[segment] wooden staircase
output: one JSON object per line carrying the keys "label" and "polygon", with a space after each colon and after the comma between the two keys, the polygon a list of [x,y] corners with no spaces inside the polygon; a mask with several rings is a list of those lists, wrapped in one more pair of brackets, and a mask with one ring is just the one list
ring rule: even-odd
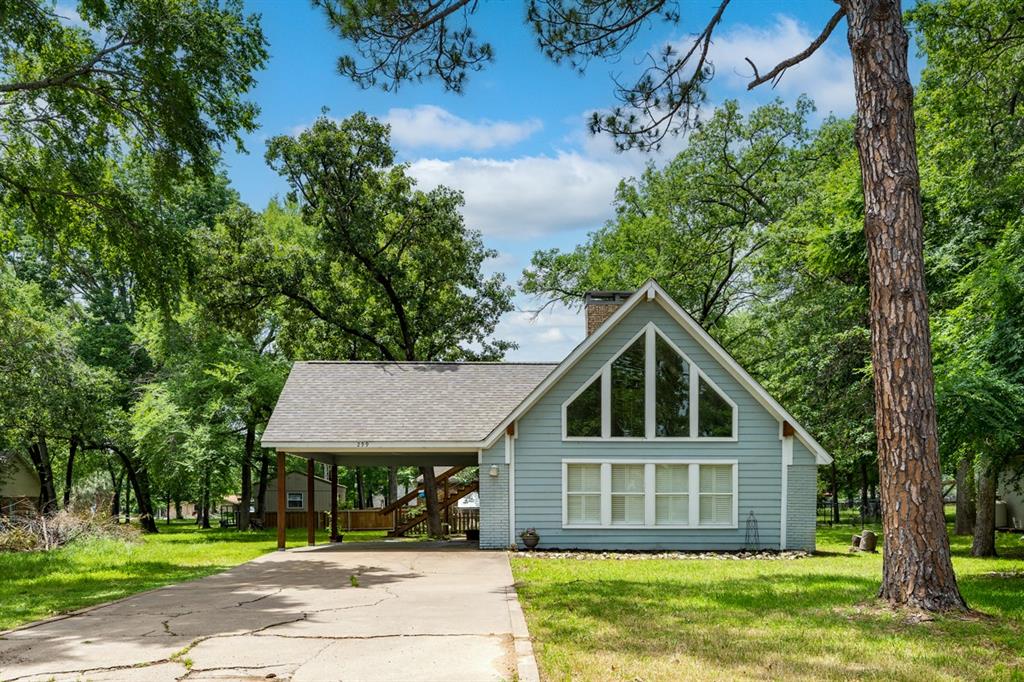
{"label": "wooden staircase", "polygon": [[[454,467],[436,477],[439,484],[438,489],[439,497],[438,504],[439,512],[443,513],[447,509],[469,494],[479,490],[479,481],[475,480],[456,487],[451,487],[445,484],[453,475],[466,467]],[[412,515],[403,518],[401,512],[396,513],[395,528],[387,534],[391,537],[402,536],[412,528],[426,521],[428,516],[425,505],[416,509]],[[382,513],[399,510],[401,505],[410,501],[417,496],[422,486],[407,495],[382,510]]]}

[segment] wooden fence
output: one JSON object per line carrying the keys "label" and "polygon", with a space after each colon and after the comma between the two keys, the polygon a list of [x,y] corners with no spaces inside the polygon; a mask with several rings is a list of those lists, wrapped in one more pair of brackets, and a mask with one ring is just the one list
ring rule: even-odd
{"label": "wooden fence", "polygon": [[[447,534],[462,534],[469,530],[479,530],[479,508],[452,508],[446,513],[442,511],[442,528],[447,522],[448,526]],[[427,533],[427,525],[424,521],[408,529],[406,535],[422,535]]]}

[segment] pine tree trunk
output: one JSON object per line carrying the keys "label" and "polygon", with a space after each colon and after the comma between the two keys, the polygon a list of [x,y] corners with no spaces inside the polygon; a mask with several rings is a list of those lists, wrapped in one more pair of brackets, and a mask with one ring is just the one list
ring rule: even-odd
{"label": "pine tree trunk", "polygon": [[398,491],[397,466],[393,465],[388,467],[388,495],[387,504],[391,504],[398,499]]}
{"label": "pine tree trunk", "polygon": [[248,530],[250,521],[250,508],[252,497],[252,459],[255,447],[255,424],[250,422],[246,426],[246,431],[241,470],[241,493],[240,497],[238,526],[239,530]]}
{"label": "pine tree trunk", "polygon": [[977,493],[977,509],[971,553],[976,557],[992,557],[997,556],[995,542],[995,510],[997,479],[997,470],[991,463],[983,461],[979,463],[976,471]]}
{"label": "pine tree trunk", "polygon": [[442,537],[442,533],[437,492],[437,486],[433,467],[428,466],[426,467],[420,467],[421,474],[423,478],[424,489],[427,511],[428,536],[434,538]]}
{"label": "pine tree trunk", "polygon": [[[136,464],[128,454],[119,448],[112,449],[118,456],[124,468],[129,484],[125,491],[134,490],[139,514],[140,527],[147,533],[157,533],[158,529],[155,521],[154,509],[151,498],[148,474],[144,466]],[[130,514],[130,509],[126,509],[126,514]]]}
{"label": "pine tree trunk", "polygon": [[976,510],[972,459],[968,457],[963,457],[958,464],[956,476],[956,491],[955,535],[973,535]]}
{"label": "pine tree trunk", "polygon": [[204,473],[202,507],[202,517],[201,528],[208,529],[211,527],[209,518],[211,494],[210,487],[210,468],[207,466]]}
{"label": "pine tree trunk", "polygon": [[862,175],[870,288],[870,315],[883,530],[883,573],[880,595],[892,605],[939,611],[966,608],[954,576],[944,519],[923,253],[923,225],[913,111],[913,90],[907,70],[908,35],[904,27],[899,0],[841,0],[848,20],[848,40],[853,62],[857,110],[856,140]]}

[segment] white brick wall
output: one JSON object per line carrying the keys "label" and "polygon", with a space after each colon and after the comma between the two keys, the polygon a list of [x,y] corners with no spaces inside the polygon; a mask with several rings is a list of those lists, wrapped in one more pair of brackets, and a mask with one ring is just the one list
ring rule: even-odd
{"label": "white brick wall", "polygon": [[817,467],[813,464],[790,465],[788,475],[788,484],[789,496],[787,508],[787,549],[801,549],[814,552],[815,546],[817,482]]}
{"label": "white brick wall", "polygon": [[[508,467],[504,462],[504,439],[500,438],[491,450],[485,450],[482,455],[479,473],[480,489],[480,547],[492,549],[509,547]],[[498,477],[492,477],[490,473],[492,463],[498,467]]]}

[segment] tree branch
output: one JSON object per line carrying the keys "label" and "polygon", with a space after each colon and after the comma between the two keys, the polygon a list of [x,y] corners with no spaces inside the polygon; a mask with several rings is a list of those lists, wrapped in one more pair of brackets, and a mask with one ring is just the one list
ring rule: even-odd
{"label": "tree branch", "polygon": [[754,79],[746,86],[750,90],[766,82],[773,81],[773,87],[781,78],[785,70],[803,61],[815,53],[828,38],[838,23],[845,15],[845,9],[840,8],[831,18],[817,38],[803,51],[781,62],[764,75],[759,75],[757,68],[750,59],[745,59],[754,68]]}

